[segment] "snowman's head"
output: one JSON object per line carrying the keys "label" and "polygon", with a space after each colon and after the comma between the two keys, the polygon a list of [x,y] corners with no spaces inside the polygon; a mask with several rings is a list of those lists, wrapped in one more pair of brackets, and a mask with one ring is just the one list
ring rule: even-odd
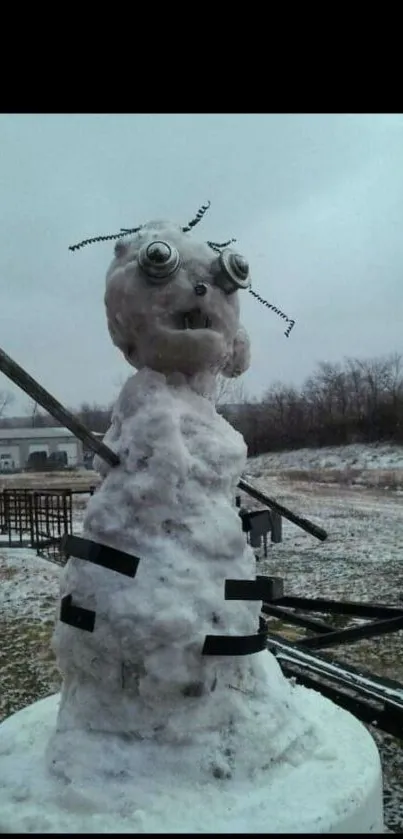
{"label": "snowman's head", "polygon": [[239,290],[250,285],[248,263],[235,250],[197,241],[188,230],[169,222],[158,221],[143,225],[131,239],[123,238],[115,244],[115,256],[107,272],[105,302],[109,330],[113,341],[134,368],[148,367],[162,373],[179,372],[189,376],[202,372],[221,373],[228,377],[240,376],[248,367],[250,359],[248,336],[239,321]]}

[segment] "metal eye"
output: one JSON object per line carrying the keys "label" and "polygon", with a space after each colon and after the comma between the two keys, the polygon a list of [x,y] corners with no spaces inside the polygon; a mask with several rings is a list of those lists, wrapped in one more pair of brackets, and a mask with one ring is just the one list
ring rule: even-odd
{"label": "metal eye", "polygon": [[180,264],[180,258],[177,250],[166,242],[157,240],[141,247],[138,256],[138,261],[140,266],[153,283],[163,282],[171,275],[176,272]]}
{"label": "metal eye", "polygon": [[242,255],[235,253],[229,249],[225,249],[219,256],[220,273],[217,278],[217,282],[227,294],[233,293],[238,289],[245,289],[250,286],[249,265],[247,261]]}

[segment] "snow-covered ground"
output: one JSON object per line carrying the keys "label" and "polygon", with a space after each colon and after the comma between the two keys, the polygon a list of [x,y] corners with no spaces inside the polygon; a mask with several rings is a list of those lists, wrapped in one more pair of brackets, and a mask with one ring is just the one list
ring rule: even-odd
{"label": "snow-covered ground", "polygon": [[[259,562],[259,573],[264,572],[284,577],[286,593],[398,603],[403,596],[403,500],[400,492],[351,484],[342,480],[330,483],[301,477],[301,472],[320,471],[320,477],[333,469],[346,471],[351,465],[366,472],[403,471],[403,447],[354,445],[338,449],[305,450],[263,456],[247,461],[247,478],[293,510],[315,521],[329,532],[328,541],[321,543],[288,522],[283,521],[283,543],[269,547],[269,556]],[[0,720],[37,699],[57,691],[60,680],[49,645],[57,603],[60,568],[26,549],[13,550],[0,551],[0,628],[2,640],[0,647]],[[361,664],[373,672],[403,681],[403,658],[401,648],[403,633],[399,633],[339,648],[333,655],[350,662]],[[385,780],[386,823],[394,830],[403,831],[403,762],[401,742],[381,733],[373,731],[381,751]],[[75,522],[76,533],[80,531],[83,512],[81,499]]]}
{"label": "snow-covered ground", "polygon": [[251,460],[256,466],[269,470],[286,469],[349,469],[347,468],[386,470],[403,469],[403,445],[384,443],[365,444],[356,443],[345,446],[335,446],[312,449],[308,448],[265,454]]}
{"label": "snow-covered ground", "polygon": [[[259,562],[259,572],[283,577],[286,594],[327,597],[337,599],[374,601],[401,605],[403,598],[403,500],[401,491],[386,490],[388,483],[376,480],[387,471],[394,471],[403,487],[403,447],[382,445],[368,446],[355,445],[347,447],[296,451],[264,455],[248,460],[246,478],[281,503],[325,528],[329,535],[323,544],[283,519],[283,542],[269,547],[269,556]],[[379,675],[396,679],[403,683],[402,631],[393,634],[332,649],[334,657],[363,667]],[[402,741],[372,729],[382,756],[385,784],[385,810],[389,828],[399,832],[403,830],[403,768]],[[356,484],[344,478],[353,461],[366,477],[371,469],[374,480]],[[248,504],[247,497],[242,495],[242,503]],[[333,475],[333,481],[326,480],[327,474]]]}

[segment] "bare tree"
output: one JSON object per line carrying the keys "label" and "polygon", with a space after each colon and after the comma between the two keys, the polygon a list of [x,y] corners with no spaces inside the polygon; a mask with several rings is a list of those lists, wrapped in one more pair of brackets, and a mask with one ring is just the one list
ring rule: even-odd
{"label": "bare tree", "polygon": [[55,419],[46,411],[41,411],[37,402],[32,399],[24,417],[16,418],[16,424],[18,427],[31,428],[44,428],[58,426],[62,424]]}
{"label": "bare tree", "polygon": [[15,396],[11,392],[2,390],[0,393],[0,419],[4,415],[8,408],[15,400]]}
{"label": "bare tree", "polygon": [[35,422],[37,417],[38,405],[35,401],[33,404],[32,414],[31,417],[32,427],[35,427]]}
{"label": "bare tree", "polygon": [[77,416],[90,431],[96,432],[105,433],[110,424],[112,412],[112,405],[106,406],[102,406],[96,403],[82,403],[79,409],[75,412]]}
{"label": "bare tree", "polygon": [[242,415],[236,416],[233,424],[244,434],[251,454],[299,446],[346,444],[350,442],[369,442],[377,440],[390,440],[403,441],[403,357],[396,353],[388,356],[372,359],[357,359],[347,358],[341,363],[321,362],[300,388],[290,387],[281,382],[274,383],[266,392],[259,405],[245,404]]}
{"label": "bare tree", "polygon": [[235,404],[237,405],[246,403],[246,397],[244,383],[239,379],[230,379],[220,375],[217,377],[216,388],[216,405]]}

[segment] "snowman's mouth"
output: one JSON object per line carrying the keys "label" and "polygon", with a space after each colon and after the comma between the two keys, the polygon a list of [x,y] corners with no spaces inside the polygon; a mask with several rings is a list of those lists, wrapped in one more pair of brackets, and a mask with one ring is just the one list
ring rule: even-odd
{"label": "snowman's mouth", "polygon": [[180,313],[178,316],[178,328],[184,330],[190,329],[194,330],[201,329],[210,329],[212,326],[212,322],[210,318],[198,308],[196,308],[189,311]]}

